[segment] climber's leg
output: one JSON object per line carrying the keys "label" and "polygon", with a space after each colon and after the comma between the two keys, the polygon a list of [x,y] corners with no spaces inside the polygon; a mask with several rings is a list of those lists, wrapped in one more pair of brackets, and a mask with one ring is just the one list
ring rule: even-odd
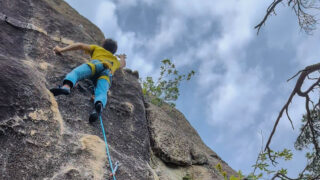
{"label": "climber's leg", "polygon": [[60,87],[50,89],[50,91],[55,95],[53,96],[62,95],[66,95],[70,94],[70,90],[76,83],[78,81],[89,77],[92,76],[92,71],[89,65],[87,64],[82,64],[74,69],[69,73],[66,76],[63,82],[63,86],[58,86]]}
{"label": "climber's leg", "polygon": [[82,64],[74,69],[69,73],[66,76],[63,82],[64,86],[66,84],[72,85],[71,86],[70,88],[74,87],[75,84],[80,80],[87,79],[85,78],[90,78],[92,76],[92,72],[90,66],[87,64]]}
{"label": "climber's leg", "polygon": [[97,102],[101,102],[103,106],[103,109],[106,105],[107,101],[107,92],[110,86],[108,81],[105,79],[101,78],[97,80],[97,84],[95,90],[95,96],[94,103],[96,104]]}
{"label": "climber's leg", "polygon": [[[95,97],[94,101],[95,107],[93,111],[90,115],[89,121],[92,122],[96,121],[101,114],[103,108],[105,108],[107,101],[107,94],[109,87],[110,89],[110,85],[109,81],[111,80],[111,76],[103,75],[98,78],[95,89]],[[105,73],[101,73],[104,74],[109,73],[107,72]]]}

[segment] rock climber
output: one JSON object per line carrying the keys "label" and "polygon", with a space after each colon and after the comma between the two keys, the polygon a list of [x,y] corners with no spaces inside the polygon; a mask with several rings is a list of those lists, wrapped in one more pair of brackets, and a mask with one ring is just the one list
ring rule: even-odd
{"label": "rock climber", "polygon": [[70,90],[74,87],[77,82],[84,79],[91,79],[95,85],[94,96],[94,106],[93,111],[90,115],[89,122],[93,122],[97,120],[101,114],[103,109],[106,105],[107,101],[107,92],[111,85],[112,77],[117,69],[122,68],[126,66],[126,54],[114,55],[117,50],[117,42],[112,39],[105,39],[103,43],[102,47],[97,45],[90,45],[82,43],[75,43],[67,46],[63,48],[57,46],[53,49],[56,54],[59,54],[63,52],[77,50],[82,50],[91,56],[91,60],[89,63],[83,64],[77,67],[67,74],[63,81],[63,85],[56,88],[50,89],[54,96],[62,95],[66,95],[70,94]]}

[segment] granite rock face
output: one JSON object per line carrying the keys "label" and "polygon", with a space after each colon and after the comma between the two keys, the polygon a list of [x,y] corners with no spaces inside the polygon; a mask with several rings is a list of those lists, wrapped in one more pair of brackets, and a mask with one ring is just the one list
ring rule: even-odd
{"label": "granite rock face", "polygon": [[[74,42],[82,42],[90,44],[100,44],[104,38],[103,34],[96,26],[80,15],[62,0],[0,0],[0,8],[0,148],[0,179],[46,179],[50,180],[71,179],[78,180],[97,179],[107,179],[110,172],[104,143],[99,122],[88,124],[88,118],[93,106],[90,99],[92,91],[92,83],[88,80],[82,81],[74,88],[69,96],[53,97],[48,89],[60,85],[66,73],[81,64],[88,62],[89,57],[78,52],[68,52],[60,56],[55,55],[52,50],[56,45],[65,46]],[[117,179],[124,180],[182,179],[187,173],[193,175],[194,179],[224,179],[214,171],[213,166],[220,162],[231,175],[235,172],[214,153],[214,152],[204,145],[197,133],[179,111],[165,106],[160,108],[145,102],[138,79],[138,73],[127,69],[117,71],[109,91],[107,108],[103,111],[103,120],[113,161],[119,161],[121,165],[117,173]]]}
{"label": "granite rock face", "polygon": [[151,164],[156,173],[159,175],[160,179],[181,179],[181,176],[188,174],[195,179],[207,180],[212,179],[217,179],[221,178],[215,172],[214,166],[218,163],[222,164],[222,169],[228,173],[226,174],[236,174],[224,161],[219,158],[219,156],[204,144],[199,136],[192,126],[191,126],[182,113],[166,104],[160,107],[148,103],[146,109],[151,141],[152,152],[151,159],[152,159]]}

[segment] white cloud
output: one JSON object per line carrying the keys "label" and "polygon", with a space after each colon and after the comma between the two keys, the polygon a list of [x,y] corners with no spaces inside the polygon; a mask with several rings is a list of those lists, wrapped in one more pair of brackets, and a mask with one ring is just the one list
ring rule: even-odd
{"label": "white cloud", "polygon": [[319,63],[320,56],[319,45],[320,31],[316,31],[313,36],[302,36],[297,43],[297,53],[295,61],[299,63],[300,66],[301,64],[301,69],[302,69],[306,66],[311,65],[317,63]]}
{"label": "white cloud", "polygon": [[[267,81],[269,80],[264,77],[264,69],[260,68],[249,68],[244,63],[246,60],[246,49],[247,45],[255,35],[253,28],[255,17],[258,13],[254,10],[264,5],[256,1],[218,1],[210,10],[215,12],[213,15],[221,18],[222,32],[218,38],[212,39],[212,41],[203,45],[199,51],[203,60],[208,55],[207,62],[203,61],[199,69],[202,82],[199,82],[199,89],[205,90],[208,94],[207,99],[208,106],[207,113],[208,120],[212,125],[221,124],[227,121],[229,125],[240,128],[245,124],[253,121],[253,118],[259,110],[262,98],[266,95],[268,90]],[[215,72],[214,69],[224,67],[224,72]],[[241,113],[241,121],[248,121],[246,122],[238,122],[240,118],[238,118]],[[215,88],[212,84],[217,84],[218,82],[219,86]]]}
{"label": "white cloud", "polygon": [[136,6],[138,2],[137,0],[116,0],[117,5],[125,7]]}
{"label": "white cloud", "polygon": [[[219,87],[213,89],[208,98],[209,109],[207,109],[207,115],[209,123],[213,125],[223,126],[227,126],[233,130],[238,130],[242,129],[248,126],[253,122],[255,117],[259,111],[262,104],[262,98],[265,96],[269,89],[265,83],[260,69],[253,69],[247,71],[234,74],[228,72],[225,77],[221,79],[221,83]],[[231,132],[236,136],[236,131]]]}
{"label": "white cloud", "polygon": [[163,16],[160,20],[161,25],[160,30],[153,38],[149,40],[148,45],[150,48],[150,55],[154,55],[159,52],[165,48],[173,48],[174,44],[178,38],[183,38],[187,29],[186,30],[185,22],[183,19],[172,17]]}
{"label": "white cloud", "polygon": [[104,30],[106,37],[111,36],[109,35],[114,35],[118,33],[119,29],[118,22],[117,24],[118,19],[115,13],[116,7],[117,6],[113,3],[109,1],[103,1],[98,5],[98,9],[97,9],[95,18],[94,23],[98,26],[103,30]]}
{"label": "white cloud", "polygon": [[118,5],[122,7],[128,7],[126,8],[133,6],[137,6],[139,2],[142,3],[149,5],[149,6],[154,4],[157,2],[154,0],[114,0],[117,4]]}
{"label": "white cloud", "polygon": [[[134,69],[134,70],[139,69],[139,71],[142,76],[146,76],[148,74],[153,71],[154,67],[152,63],[148,62],[148,60],[145,55],[135,51],[134,48],[140,46],[144,43],[142,40],[138,39],[135,32],[124,32],[121,28],[118,23],[119,19],[116,13],[117,8],[120,8],[114,2],[108,1],[104,1],[99,4],[97,9],[95,18],[93,21],[104,33],[107,38],[111,38],[115,39],[118,43],[118,49],[117,53],[127,53],[127,67]],[[136,1],[130,1],[128,5],[135,5]],[[117,3],[123,3],[121,0]]]}

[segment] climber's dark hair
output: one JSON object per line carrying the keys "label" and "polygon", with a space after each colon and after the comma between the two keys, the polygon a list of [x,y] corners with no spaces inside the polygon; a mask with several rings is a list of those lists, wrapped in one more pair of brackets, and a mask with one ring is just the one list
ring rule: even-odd
{"label": "climber's dark hair", "polygon": [[109,51],[113,54],[115,54],[115,53],[117,50],[117,42],[112,39],[105,39],[102,46],[103,46],[103,48]]}

